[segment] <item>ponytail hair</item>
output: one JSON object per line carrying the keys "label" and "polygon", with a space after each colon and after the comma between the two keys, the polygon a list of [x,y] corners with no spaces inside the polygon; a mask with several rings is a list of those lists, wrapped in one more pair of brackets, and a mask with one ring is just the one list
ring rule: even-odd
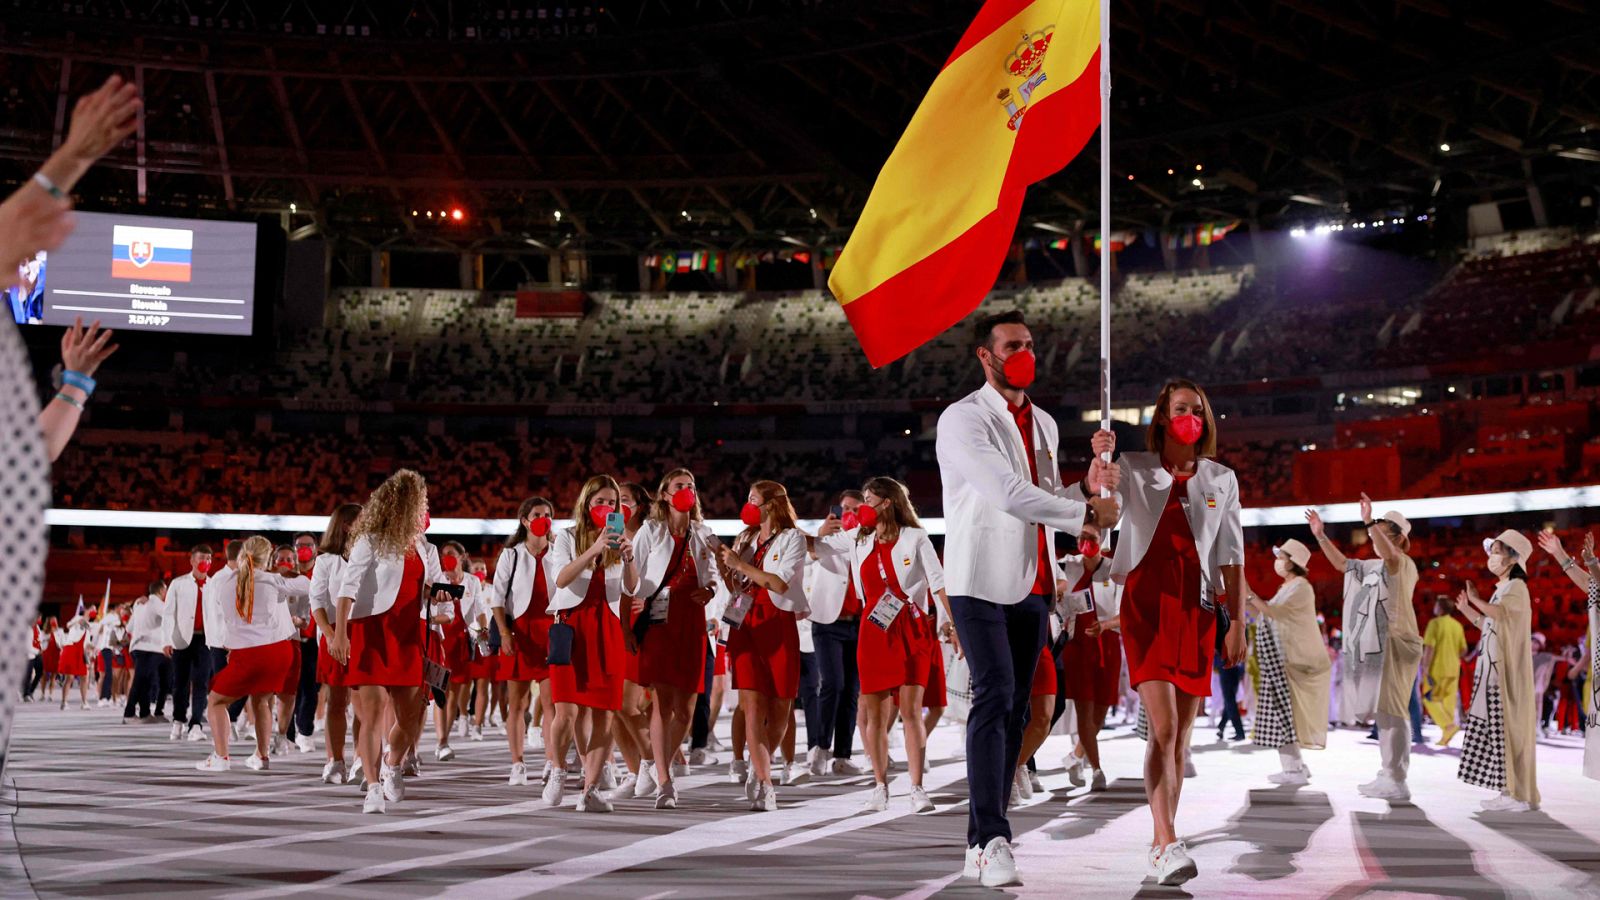
{"label": "ponytail hair", "polygon": [[270,541],[263,536],[255,535],[243,540],[238,562],[238,576],[236,584],[236,611],[242,620],[252,622],[255,594],[255,576],[258,571],[266,571],[274,550]]}
{"label": "ponytail hair", "polygon": [[525,542],[528,537],[528,531],[525,523],[534,508],[541,506],[547,507],[554,513],[555,505],[547,499],[541,496],[535,496],[524,500],[519,507],[517,517],[517,526],[513,534],[509,537],[504,546],[508,548],[513,548]]}

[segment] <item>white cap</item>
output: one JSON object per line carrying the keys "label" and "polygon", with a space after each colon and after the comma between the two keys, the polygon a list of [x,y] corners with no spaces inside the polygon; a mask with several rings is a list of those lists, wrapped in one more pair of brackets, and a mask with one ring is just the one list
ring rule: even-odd
{"label": "white cap", "polygon": [[1524,535],[1514,529],[1507,529],[1495,538],[1484,540],[1483,545],[1486,553],[1491,552],[1494,542],[1500,542],[1516,554],[1518,563],[1525,566],[1532,556],[1532,544]]}
{"label": "white cap", "polygon": [[1395,524],[1400,530],[1403,536],[1409,537],[1411,530],[1411,525],[1408,519],[1396,510],[1390,510],[1384,514],[1383,518]]}
{"label": "white cap", "polygon": [[1311,556],[1311,552],[1307,546],[1299,540],[1292,539],[1279,546],[1274,548],[1274,555],[1283,555],[1302,569],[1307,569]]}

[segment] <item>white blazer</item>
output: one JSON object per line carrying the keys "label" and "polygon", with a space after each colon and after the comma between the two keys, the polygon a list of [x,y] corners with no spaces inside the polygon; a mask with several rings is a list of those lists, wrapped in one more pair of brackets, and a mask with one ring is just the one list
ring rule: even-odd
{"label": "white blazer", "polygon": [[[804,583],[804,568],[809,556],[805,534],[795,528],[789,528],[778,534],[771,542],[759,564],[763,571],[777,575],[785,581],[788,589],[784,593],[768,592],[773,604],[780,609],[805,617],[810,611]],[[739,554],[747,562],[751,562],[751,557],[760,541],[757,535]]]}
{"label": "white blazer", "polygon": [[[924,613],[928,612],[929,591],[945,590],[944,571],[926,531],[920,528],[902,528],[890,554],[901,591]],[[873,551],[876,542],[870,538],[866,543],[859,540],[860,528],[831,535],[817,541],[819,560],[825,555],[845,559],[849,577],[856,587],[857,595],[865,600],[866,594],[860,577],[863,565],[875,565]]]}
{"label": "white blazer", "polygon": [[[1203,573],[1214,594],[1223,591],[1220,567],[1244,564],[1244,547],[1239,490],[1236,475],[1231,469],[1210,459],[1199,459],[1195,474],[1187,481],[1185,514],[1196,542]],[[1118,494],[1122,512],[1118,542],[1112,568],[1113,579],[1122,584],[1147,553],[1175,480],[1155,452],[1131,452],[1120,455],[1121,482]]]}
{"label": "white blazer", "polygon": [[[578,607],[586,596],[594,570],[588,567],[578,574],[567,587],[556,587],[550,594],[550,601],[546,611],[553,613]],[[560,531],[545,558],[546,571],[553,584],[557,574],[577,557],[575,526]],[[623,566],[620,562],[605,569],[604,573],[607,602],[613,614],[620,616],[620,601],[623,585]]]}
{"label": "white blazer", "polygon": [[[404,556],[378,556],[369,537],[362,534],[350,549],[350,555],[340,574],[338,598],[352,598],[354,602],[350,614],[351,620],[387,613],[394,605],[400,589],[404,571]],[[424,566],[423,595],[429,596],[431,584],[442,579],[437,549],[420,536],[416,541],[415,549]],[[423,611],[419,607],[418,618],[424,618]]]}
{"label": "white blazer", "polygon": [[939,419],[936,442],[947,527],[944,568],[948,593],[1006,605],[1021,603],[1028,595],[1037,575],[1037,526],[1045,525],[1047,545],[1051,547],[1055,530],[1079,535],[1087,508],[1078,485],[1062,486],[1056,453],[1059,437],[1055,420],[1035,403],[1033,407],[1033,441],[1038,483],[1034,484],[1021,434],[1002,394],[987,384],[947,408]]}
{"label": "white blazer", "polygon": [[223,596],[223,592],[212,589],[218,577],[225,572],[232,573],[236,570],[224,565],[218,570],[210,573],[206,582],[201,588],[200,602],[203,608],[204,636],[207,648],[225,649],[227,645],[228,631],[227,620],[223,613],[223,605],[233,602],[232,596]]}
{"label": "white blazer", "polygon": [[309,594],[309,606],[312,611],[322,610],[330,626],[335,625],[337,618],[337,597],[334,592],[341,587],[342,574],[346,561],[341,555],[330,553],[322,553],[317,556],[313,569]]}
{"label": "white blazer", "polygon": [[227,649],[234,650],[266,645],[298,638],[291,630],[286,636],[284,628],[290,598],[306,598],[311,582],[302,576],[285,577],[260,569],[254,573],[254,598],[250,620],[245,620],[238,612],[236,598],[238,572],[233,569],[225,569],[208,580],[207,589],[212,601],[218,604],[221,617],[227,622]]}
{"label": "white blazer", "polygon": [[193,639],[195,611],[200,600],[201,586],[191,572],[175,578],[170,582],[163,614],[162,634],[165,642],[176,650],[187,648]]}
{"label": "white blazer", "polygon": [[[808,619],[817,624],[833,624],[838,620],[848,593],[850,560],[847,555],[836,552],[824,552],[823,543],[827,538],[818,538],[813,541],[817,559],[809,559],[805,565],[804,576],[810,611]],[[854,530],[838,532],[837,535],[854,534]]]}
{"label": "white blazer", "polygon": [[[532,602],[536,577],[539,572],[539,560],[527,547],[524,542],[514,547],[503,548],[496,563],[488,605],[491,609],[504,608],[512,621],[525,614]],[[556,568],[552,567],[550,553],[548,548],[542,565],[548,609],[548,598],[554,597]]]}
{"label": "white blazer", "polygon": [[[1119,615],[1124,586],[1116,581],[1113,574],[1112,556],[1104,559],[1096,569],[1092,580],[1084,591],[1075,590],[1084,577],[1085,567],[1082,556],[1069,554],[1060,558],[1058,563],[1062,579],[1068,583],[1068,601],[1065,606],[1068,613],[1075,615],[1089,609],[1085,600],[1091,600],[1099,621],[1105,622]],[[1077,596],[1081,594],[1089,594],[1087,598]]]}
{"label": "white blazer", "polygon": [[[637,595],[641,598],[648,598],[656,591],[672,563],[674,555],[674,542],[666,523],[650,519],[641,526],[634,539],[634,553],[641,580]],[[713,587],[719,579],[713,548],[721,546],[711,529],[702,522],[691,522],[688,534],[689,546],[685,556],[693,558],[699,587]]]}

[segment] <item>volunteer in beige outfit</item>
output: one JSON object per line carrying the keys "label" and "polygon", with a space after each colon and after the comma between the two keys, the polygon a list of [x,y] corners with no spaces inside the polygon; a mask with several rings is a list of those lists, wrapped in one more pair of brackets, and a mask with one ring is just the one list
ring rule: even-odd
{"label": "volunteer in beige outfit", "polygon": [[1417,564],[1409,557],[1411,524],[1398,512],[1390,511],[1380,520],[1372,520],[1372,502],[1364,492],[1361,496],[1361,513],[1376,552],[1383,565],[1384,594],[1388,626],[1377,712],[1381,767],[1376,780],[1359,786],[1359,791],[1365,796],[1393,801],[1410,800],[1407,782],[1411,744],[1410,704],[1423,648],[1412,599],[1418,582]]}
{"label": "volunteer in beige outfit", "polygon": [[[1257,636],[1257,654],[1261,671],[1262,693],[1257,710],[1256,743],[1278,748],[1283,771],[1270,777],[1275,784],[1309,784],[1310,773],[1300,754],[1301,749],[1321,750],[1326,747],[1331,671],[1331,666],[1317,621],[1314,591],[1306,576],[1312,552],[1300,541],[1290,540],[1274,550],[1276,571],[1284,580],[1270,602],[1248,593],[1251,609],[1264,619]],[[1288,699],[1289,727],[1284,735],[1283,698]]]}

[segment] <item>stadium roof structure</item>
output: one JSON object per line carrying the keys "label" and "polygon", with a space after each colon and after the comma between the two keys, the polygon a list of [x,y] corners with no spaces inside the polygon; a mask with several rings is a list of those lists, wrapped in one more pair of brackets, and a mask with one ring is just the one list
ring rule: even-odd
{"label": "stadium roof structure", "polygon": [[[139,133],[80,185],[86,207],[244,215],[289,210],[295,234],[456,247],[576,244],[631,253],[657,246],[814,246],[842,241],[860,211],[877,171],[978,4],[972,0],[660,0],[609,3],[250,0],[74,0],[0,0],[0,60],[8,87],[0,99],[0,175],[17,182],[61,139],[71,100],[116,69],[141,82],[149,112]],[[1528,195],[1528,186],[1594,185],[1600,172],[1600,17],[1587,0],[1532,0],[1519,4],[1409,0],[1113,0],[1115,226],[1147,229],[1234,218],[1281,225],[1322,215],[1369,216]],[[1071,167],[1032,190],[1022,227],[1096,227],[1097,155],[1094,141]]]}

